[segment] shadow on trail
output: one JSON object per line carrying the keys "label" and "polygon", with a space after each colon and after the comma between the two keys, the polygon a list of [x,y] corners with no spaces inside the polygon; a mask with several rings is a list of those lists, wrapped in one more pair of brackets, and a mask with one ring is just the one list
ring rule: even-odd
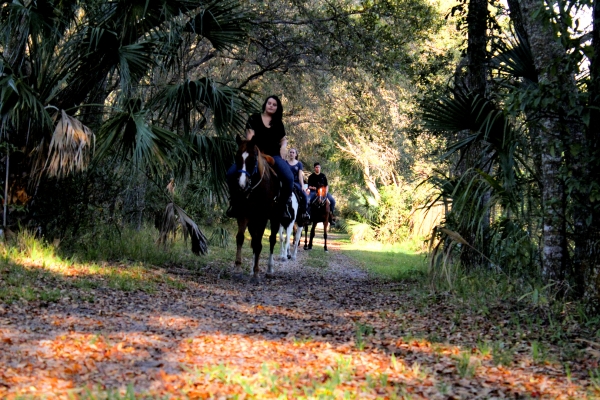
{"label": "shadow on trail", "polygon": [[[265,362],[276,363],[281,374],[288,370],[316,379],[339,362],[340,357],[349,357],[355,372],[352,379],[368,382],[367,375],[387,374],[386,380],[378,385],[403,389],[417,398],[445,397],[449,394],[462,398],[483,394],[488,397],[527,397],[534,391],[547,397],[565,393],[581,393],[585,390],[548,369],[517,366],[499,368],[483,357],[474,377],[467,379],[461,376],[457,355],[462,349],[449,344],[444,346],[408,337],[428,337],[435,326],[449,327],[452,319],[432,321],[420,316],[414,309],[417,305],[407,305],[401,291],[409,288],[404,284],[374,279],[358,269],[333,245],[326,256],[327,268],[306,267],[303,263],[314,256],[302,250],[298,262],[277,262],[275,279],[254,285],[217,278],[215,270],[199,277],[178,276],[185,290],[158,282],[154,292],[74,287],[57,302],[34,301],[0,306],[0,372],[0,395],[19,392],[31,393],[31,387],[49,394],[92,383],[107,387],[121,387],[127,382],[152,393],[171,393],[169,387],[187,387],[195,369],[218,365],[235,365],[250,373],[257,373]],[[67,278],[50,273],[43,278],[50,282]],[[93,293],[93,302],[82,301],[84,293]],[[469,353],[472,343],[457,342]],[[317,240],[312,252],[322,251]],[[392,364],[392,353],[399,364]]]}

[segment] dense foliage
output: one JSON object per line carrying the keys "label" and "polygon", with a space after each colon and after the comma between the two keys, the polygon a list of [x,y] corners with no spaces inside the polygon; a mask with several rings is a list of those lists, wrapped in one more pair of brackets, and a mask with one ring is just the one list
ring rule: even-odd
{"label": "dense foliage", "polygon": [[[121,228],[128,223],[137,226],[153,219],[174,199],[196,218],[214,220],[213,213],[225,199],[222,176],[231,159],[232,135],[240,132],[246,114],[265,93],[283,93],[287,129],[306,166],[317,160],[322,161],[341,205],[362,197],[365,189],[378,198],[379,187],[402,185],[401,176],[412,182],[413,147],[404,133],[413,107],[409,91],[445,66],[439,62],[454,51],[447,46],[431,52],[420,41],[429,38],[442,27],[442,15],[426,2],[387,0],[357,2],[270,2],[254,1],[108,2],[87,0],[67,2],[2,3],[2,134],[3,150],[2,177],[7,171],[7,225],[14,227],[19,223],[40,226],[45,235],[63,237],[104,222]],[[379,150],[362,155],[373,138]],[[173,177],[175,198],[163,189]],[[390,155],[382,165],[377,152]]]}
{"label": "dense foliage", "polygon": [[[598,198],[599,145],[596,125],[590,122],[596,116],[598,96],[594,85],[598,79],[596,49],[597,21],[592,21],[590,3],[577,1],[540,3],[524,0],[508,2],[509,10],[503,10],[500,5],[481,5],[471,2],[461,9],[469,39],[465,57],[459,65],[448,92],[425,104],[423,118],[426,128],[447,138],[449,144],[443,158],[451,163],[451,168],[440,170],[429,179],[437,188],[437,199],[451,204],[452,211],[446,216],[445,227],[451,230],[440,230],[439,262],[452,260],[452,254],[466,268],[495,268],[524,277],[543,277],[553,290],[569,295],[586,296],[594,305],[598,300],[596,280],[599,251],[598,221],[600,209]],[[470,36],[478,23],[473,16],[482,12],[488,16],[483,43],[472,43]]]}
{"label": "dense foliage", "polygon": [[[31,225],[50,237],[76,237],[104,221],[118,229],[161,220],[163,210],[182,210],[205,225],[220,221],[226,195],[222,181],[234,148],[233,135],[241,132],[245,118],[268,92],[282,95],[286,128],[309,173],[313,162],[320,161],[340,206],[343,226],[359,238],[393,242],[407,239],[421,215],[418,207],[446,210],[443,228],[437,230],[439,260],[457,261],[466,269],[494,268],[534,279],[541,276],[558,291],[594,298],[598,247],[598,139],[598,50],[598,30],[588,15],[596,5],[583,1],[538,4],[530,0],[508,1],[507,6],[482,0],[455,3],[395,0],[262,2],[257,0],[141,2],[74,0],[67,2],[3,2],[0,11],[0,76],[3,226]],[[185,214],[171,213],[176,218],[190,218]]]}

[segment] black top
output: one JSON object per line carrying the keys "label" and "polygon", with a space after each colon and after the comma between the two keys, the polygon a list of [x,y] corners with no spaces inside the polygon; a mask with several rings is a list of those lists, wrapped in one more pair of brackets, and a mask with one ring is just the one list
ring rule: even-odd
{"label": "black top", "polygon": [[299,162],[295,165],[289,165],[290,168],[294,177],[294,183],[300,183],[299,180],[299,171],[303,170],[303,166],[302,162],[298,161]]}
{"label": "black top", "polygon": [[308,181],[308,186],[311,187],[315,187],[318,189],[317,190],[321,187],[325,186],[329,186],[328,185],[327,179],[324,173],[317,174],[313,173],[309,176]]}
{"label": "black top", "polygon": [[280,156],[280,140],[286,135],[284,126],[281,121],[277,122],[273,121],[271,127],[266,127],[264,124],[260,113],[257,113],[250,116],[246,124],[246,129],[254,129],[255,134],[251,140],[262,152],[271,156]]}

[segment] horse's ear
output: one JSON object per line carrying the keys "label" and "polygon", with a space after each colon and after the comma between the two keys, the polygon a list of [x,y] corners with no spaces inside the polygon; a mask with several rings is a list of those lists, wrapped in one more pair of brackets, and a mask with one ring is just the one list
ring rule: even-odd
{"label": "horse's ear", "polygon": [[275,163],[273,157],[269,156],[270,155],[263,154],[263,156],[269,165],[270,164],[272,167]]}
{"label": "horse's ear", "polygon": [[239,134],[237,134],[236,137],[236,142],[239,146],[241,144],[243,140]]}

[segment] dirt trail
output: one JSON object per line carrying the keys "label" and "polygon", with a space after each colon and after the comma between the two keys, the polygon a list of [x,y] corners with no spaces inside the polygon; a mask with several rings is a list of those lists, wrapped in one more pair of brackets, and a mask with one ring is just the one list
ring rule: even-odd
{"label": "dirt trail", "polygon": [[[0,398],[10,397],[16,393],[63,397],[73,388],[124,388],[130,383],[139,394],[197,398],[227,398],[237,394],[241,397],[255,398],[342,397],[345,392],[363,398],[495,398],[514,397],[580,398],[585,395],[584,381],[570,383],[555,365],[536,365],[524,356],[516,359],[512,367],[495,366],[490,357],[472,354],[470,361],[476,370],[473,377],[460,364],[459,352],[471,353],[472,342],[450,335],[450,344],[433,344],[421,338],[448,329],[451,320],[433,320],[419,314],[418,305],[407,303],[410,283],[389,283],[370,277],[341,252],[333,239],[325,256],[327,268],[305,266],[309,252],[300,250],[297,262],[276,262],[276,277],[257,285],[234,281],[215,271],[202,276],[180,275],[188,288],[181,290],[165,285],[155,293],[125,292],[103,288],[93,290],[94,302],[69,301],[47,304],[33,302],[0,306]],[[313,252],[322,252],[322,242],[317,237]]]}

